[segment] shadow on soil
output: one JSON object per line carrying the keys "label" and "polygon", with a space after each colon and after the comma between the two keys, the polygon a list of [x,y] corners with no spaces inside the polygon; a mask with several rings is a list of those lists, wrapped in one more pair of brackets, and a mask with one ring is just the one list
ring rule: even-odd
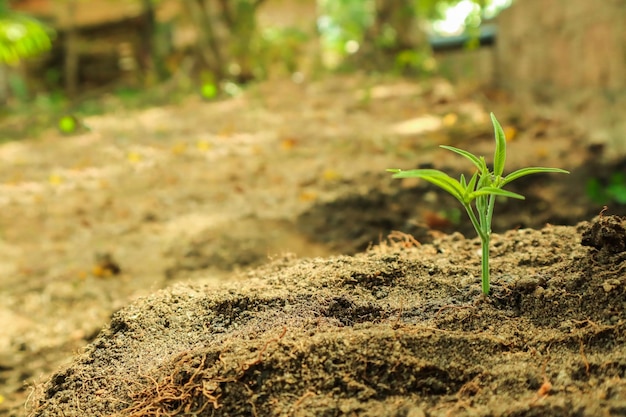
{"label": "shadow on soil", "polygon": [[[424,182],[416,186],[402,187],[399,181],[381,175],[377,181],[380,185],[372,189],[366,194],[348,194],[344,197],[330,202],[317,205],[298,217],[296,224],[299,230],[310,239],[328,246],[338,253],[355,254],[379,242],[394,230],[413,235],[421,243],[431,242],[436,234],[433,230],[448,233],[459,232],[469,238],[475,237],[476,233],[457,200],[438,188]],[[495,234],[518,228],[542,228],[547,224],[572,225],[595,216],[607,205],[611,215],[626,215],[626,204],[621,204],[602,193],[620,172],[626,179],[626,159],[610,164],[598,164],[591,160],[566,175],[542,174],[523,178],[509,185],[507,189],[525,196],[526,200],[501,199],[496,205],[492,228]],[[598,186],[597,190],[590,190],[588,184],[592,179]],[[623,185],[626,199],[626,181]],[[460,173],[450,174],[457,178]]]}

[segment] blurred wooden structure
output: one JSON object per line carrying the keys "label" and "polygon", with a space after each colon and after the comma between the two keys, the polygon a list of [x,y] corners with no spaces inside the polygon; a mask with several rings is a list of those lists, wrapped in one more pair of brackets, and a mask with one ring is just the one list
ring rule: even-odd
{"label": "blurred wooden structure", "polygon": [[133,85],[146,85],[146,80],[163,79],[166,72],[173,73],[179,71],[184,56],[192,56],[191,66],[213,74],[218,81],[224,76],[223,71],[234,63],[239,65],[242,73],[253,71],[246,67],[252,43],[248,38],[257,25],[261,30],[270,27],[280,28],[291,27],[304,28],[314,36],[317,0],[249,0],[254,11],[251,16],[242,15],[239,10],[245,10],[229,0],[161,0],[157,2],[150,0],[14,0],[11,7],[29,14],[47,23],[58,32],[51,52],[30,67],[32,90],[57,88],[60,83],[70,97],[75,97],[79,92],[122,82]]}
{"label": "blurred wooden structure", "polygon": [[154,49],[153,29],[156,21],[165,22],[172,19],[177,15],[180,2],[172,0],[162,0],[155,9],[150,0],[20,0],[12,2],[12,8],[29,14],[45,22],[57,31],[57,39],[51,52],[44,58],[39,69],[62,68],[58,74],[42,78],[61,78],[69,96],[75,96],[82,87],[91,88],[124,78],[136,81],[147,76],[154,68]]}

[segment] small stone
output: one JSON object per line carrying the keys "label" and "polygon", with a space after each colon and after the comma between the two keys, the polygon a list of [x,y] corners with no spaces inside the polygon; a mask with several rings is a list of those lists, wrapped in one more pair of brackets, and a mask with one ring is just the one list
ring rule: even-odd
{"label": "small stone", "polygon": [[406,415],[406,417],[426,417],[426,415],[424,411],[419,407],[412,407],[408,412]]}
{"label": "small stone", "polygon": [[616,288],[620,286],[620,281],[616,279],[609,279],[605,281],[604,281],[602,285],[603,288],[606,293],[610,292]]}

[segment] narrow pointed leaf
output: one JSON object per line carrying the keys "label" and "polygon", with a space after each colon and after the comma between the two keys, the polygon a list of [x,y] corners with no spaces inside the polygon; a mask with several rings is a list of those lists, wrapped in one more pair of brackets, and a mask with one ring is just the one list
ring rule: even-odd
{"label": "narrow pointed leaf", "polygon": [[503,186],[521,177],[533,174],[542,173],[564,173],[569,174],[569,171],[557,168],[535,167],[527,167],[515,171],[506,176],[501,184]]}
{"label": "narrow pointed leaf", "polygon": [[467,185],[466,189],[470,191],[474,191],[476,189],[476,185],[478,178],[479,173],[477,172],[474,173],[474,174]]}
{"label": "narrow pointed leaf", "polygon": [[492,187],[484,187],[470,194],[476,197],[481,196],[494,195],[506,197],[511,198],[521,199],[525,199],[524,195],[519,194],[509,191],[498,188]]}
{"label": "narrow pointed leaf", "polygon": [[505,162],[506,158],[506,140],[504,132],[500,124],[493,113],[490,114],[493,125],[496,144],[494,155],[494,174],[497,176],[502,176],[504,169]]}
{"label": "narrow pointed leaf", "polygon": [[481,189],[483,188],[491,185],[491,175],[489,174],[485,175],[479,175],[479,176],[476,189]]}
{"label": "narrow pointed leaf", "polygon": [[482,164],[480,158],[477,157],[469,152],[455,147],[444,145],[440,145],[441,148],[451,151],[463,156],[469,160],[477,167],[479,171],[484,172],[487,170],[486,165],[483,160]]}
{"label": "narrow pointed leaf", "polygon": [[411,170],[393,169],[387,169],[388,172],[394,173],[393,178],[422,178],[425,176],[429,176],[450,177],[442,171],[434,169],[415,169]]}
{"label": "narrow pointed leaf", "polygon": [[484,171],[482,171],[481,179],[484,179],[483,183],[485,184],[487,183],[491,184],[492,182],[493,175],[489,170],[486,163],[484,156],[481,156],[480,159],[481,163],[484,167]]}
{"label": "narrow pointed leaf", "polygon": [[446,191],[453,196],[462,203],[464,202],[464,190],[458,181],[450,177],[445,178],[441,177],[423,177],[423,179],[441,188]]}
{"label": "narrow pointed leaf", "polygon": [[421,178],[441,188],[452,195],[460,201],[463,201],[464,189],[459,182],[441,171],[433,169],[417,169],[413,170],[389,170],[394,173],[393,178]]}

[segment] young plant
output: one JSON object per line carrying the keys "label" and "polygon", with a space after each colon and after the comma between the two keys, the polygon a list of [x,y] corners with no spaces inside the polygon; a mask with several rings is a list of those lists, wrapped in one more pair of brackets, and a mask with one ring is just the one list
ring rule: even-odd
{"label": "young plant", "polygon": [[481,265],[482,287],[483,294],[488,295],[490,290],[489,250],[491,231],[491,225],[495,202],[497,197],[507,197],[519,199],[526,199],[522,195],[502,189],[505,185],[517,179],[531,174],[555,172],[560,173],[570,173],[560,168],[531,167],[523,168],[503,176],[506,154],[506,139],[502,128],[492,112],[491,119],[493,124],[496,144],[493,163],[493,172],[488,169],[484,156],[478,157],[464,150],[455,147],[442,145],[441,147],[456,153],[466,158],[473,163],[477,170],[468,181],[462,174],[459,181],[436,169],[420,169],[403,171],[399,169],[388,169],[387,171],[394,173],[393,178],[421,178],[443,189],[459,200],[466,211],[481,241],[482,249]]}

